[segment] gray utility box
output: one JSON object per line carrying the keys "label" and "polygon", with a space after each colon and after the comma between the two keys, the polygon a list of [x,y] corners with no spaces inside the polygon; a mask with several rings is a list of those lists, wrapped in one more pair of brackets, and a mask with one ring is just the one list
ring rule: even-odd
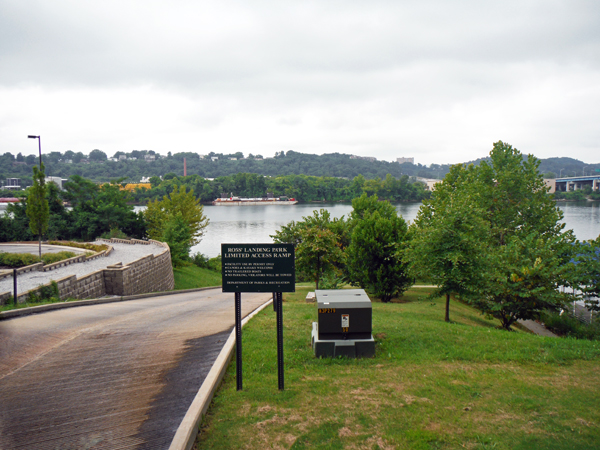
{"label": "gray utility box", "polygon": [[339,356],[356,357],[373,357],[375,352],[375,344],[372,335],[372,309],[371,302],[364,289],[344,289],[340,290],[315,290],[318,315],[318,322],[313,322],[312,339],[312,346],[316,357],[335,357]]}

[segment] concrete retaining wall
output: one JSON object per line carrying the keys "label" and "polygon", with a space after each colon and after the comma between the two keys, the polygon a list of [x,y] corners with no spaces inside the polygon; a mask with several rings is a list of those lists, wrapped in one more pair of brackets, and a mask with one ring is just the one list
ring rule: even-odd
{"label": "concrete retaining wall", "polygon": [[[148,255],[125,265],[119,264],[109,266],[105,269],[100,270],[79,278],[74,275],[63,278],[56,281],[61,299],[73,298],[78,299],[96,298],[108,295],[123,296],[168,291],[174,289],[174,277],[171,262],[170,250],[167,244],[156,241],[149,241],[113,239],[104,242],[112,242],[149,245],[151,243],[164,247],[164,251],[157,255]],[[18,302],[23,303],[27,301],[30,292],[38,291],[39,287],[30,291],[23,292],[18,294]],[[11,296],[11,292],[0,293],[0,304],[5,304]],[[41,266],[36,270],[44,270]],[[111,246],[107,253],[113,250]]]}

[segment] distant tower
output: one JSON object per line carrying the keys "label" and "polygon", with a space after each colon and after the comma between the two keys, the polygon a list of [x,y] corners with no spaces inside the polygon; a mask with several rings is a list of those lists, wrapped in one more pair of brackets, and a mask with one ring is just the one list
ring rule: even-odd
{"label": "distant tower", "polygon": [[186,159],[184,156],[183,163],[184,161],[183,176],[185,177],[187,176]]}

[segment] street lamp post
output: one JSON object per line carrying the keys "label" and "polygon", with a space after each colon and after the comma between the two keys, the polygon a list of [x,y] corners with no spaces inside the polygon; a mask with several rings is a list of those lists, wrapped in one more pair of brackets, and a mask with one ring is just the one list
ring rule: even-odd
{"label": "street lamp post", "polygon": [[[37,139],[38,141],[39,155],[39,167],[40,173],[42,170],[42,164],[41,143],[41,136],[29,135],[28,134],[28,138],[33,139]],[[41,230],[38,235],[39,253],[40,260],[42,255],[41,250]]]}
{"label": "street lamp post", "polygon": [[562,177],[562,170],[564,170],[564,168],[562,168],[561,170],[560,168],[559,178]]}
{"label": "street lamp post", "polygon": [[29,135],[28,134],[28,138],[35,139],[39,140],[38,141],[39,152],[39,156],[40,170],[41,170],[42,159],[41,146],[41,136]]}

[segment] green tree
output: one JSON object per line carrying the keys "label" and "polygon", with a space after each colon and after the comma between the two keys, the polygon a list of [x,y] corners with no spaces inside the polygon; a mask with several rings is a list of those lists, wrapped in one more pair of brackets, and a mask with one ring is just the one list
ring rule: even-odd
{"label": "green tree", "polygon": [[320,281],[327,274],[339,269],[343,260],[342,244],[344,229],[344,218],[331,220],[330,214],[325,208],[319,211],[314,210],[312,216],[303,217],[302,221],[296,222],[292,221],[287,225],[282,227],[276,234],[271,236],[276,243],[293,243],[295,247],[296,268],[303,275],[314,281],[318,290]]}
{"label": "green tree", "polygon": [[407,225],[403,218],[398,215],[393,205],[386,201],[379,202],[376,196],[368,197],[364,194],[359,198],[352,201],[353,211],[351,215],[350,226],[351,231],[350,244],[346,250],[346,268],[349,280],[375,295],[383,302],[388,302],[394,297],[401,294],[414,283],[408,272],[407,264],[404,260],[402,251],[406,243],[407,233]]}
{"label": "green tree", "polygon": [[165,225],[161,241],[166,242],[170,248],[171,259],[173,267],[179,267],[189,260],[189,254],[191,247],[190,243],[192,239],[190,228],[186,223],[181,213],[178,212],[171,216]]}
{"label": "green tree", "polygon": [[450,322],[450,296],[455,294],[465,299],[484,294],[491,265],[486,243],[489,239],[489,225],[484,219],[484,214],[474,199],[477,195],[479,188],[474,175],[475,169],[472,165],[466,168],[460,164],[451,168],[443,183],[437,185],[430,200],[425,200],[410,231],[412,236],[406,253],[413,276],[430,282],[436,286],[430,297],[446,296],[445,321]]}
{"label": "green tree", "polygon": [[91,151],[89,155],[89,159],[92,161],[106,161],[107,157],[106,153],[100,150],[96,149],[95,149]]}
{"label": "green tree", "polygon": [[[463,266],[464,271],[459,270],[456,280],[461,281],[457,286],[447,285],[447,289],[455,289],[483,312],[500,320],[503,328],[508,329],[519,319],[533,319],[546,309],[556,309],[563,305],[564,295],[559,292],[558,287],[568,282],[568,263],[572,255],[574,238],[571,231],[563,232],[562,215],[550,196],[538,169],[539,161],[531,155],[527,158],[511,145],[498,141],[490,153],[490,162],[484,161],[477,167],[455,168],[434,192],[433,205],[441,204],[440,208],[423,213],[418,221],[421,231],[441,223],[458,228],[461,239],[453,241],[448,234],[449,244],[445,251]],[[460,201],[459,212],[442,204],[445,197]],[[443,268],[435,267],[435,278],[444,279]],[[435,248],[424,255],[435,260]],[[461,211],[464,215],[464,225],[460,221]],[[469,205],[472,211],[467,213]]]}
{"label": "green tree", "polygon": [[29,189],[27,201],[27,215],[29,219],[29,226],[33,234],[38,236],[39,250],[39,256],[41,260],[41,237],[48,230],[49,208],[48,201],[45,194],[47,190],[45,181],[44,164],[40,162],[40,168],[33,166],[33,184]]}
{"label": "green tree", "polygon": [[190,233],[189,243],[190,247],[200,242],[209,223],[209,219],[203,214],[203,207],[195,197],[193,190],[186,192],[186,187],[182,185],[169,195],[165,195],[162,200],[155,200],[148,203],[147,208],[144,213],[147,224],[147,232],[149,237],[153,239],[159,240],[163,237],[166,225],[173,217],[180,216],[189,229]]}
{"label": "green tree", "polygon": [[576,255],[574,259],[574,273],[572,286],[581,291],[581,296],[584,300],[587,308],[592,311],[600,311],[600,276],[600,235],[594,240],[588,242],[580,243],[576,248]]}
{"label": "green tree", "polygon": [[100,186],[78,175],[73,175],[65,185],[64,197],[71,203],[73,209],[69,215],[73,237],[86,240],[91,240],[105,233],[118,229],[130,236],[141,238],[145,233],[145,227],[142,216],[133,213],[133,206],[129,205],[130,194],[126,191],[120,189],[120,185],[116,183],[106,183]]}

